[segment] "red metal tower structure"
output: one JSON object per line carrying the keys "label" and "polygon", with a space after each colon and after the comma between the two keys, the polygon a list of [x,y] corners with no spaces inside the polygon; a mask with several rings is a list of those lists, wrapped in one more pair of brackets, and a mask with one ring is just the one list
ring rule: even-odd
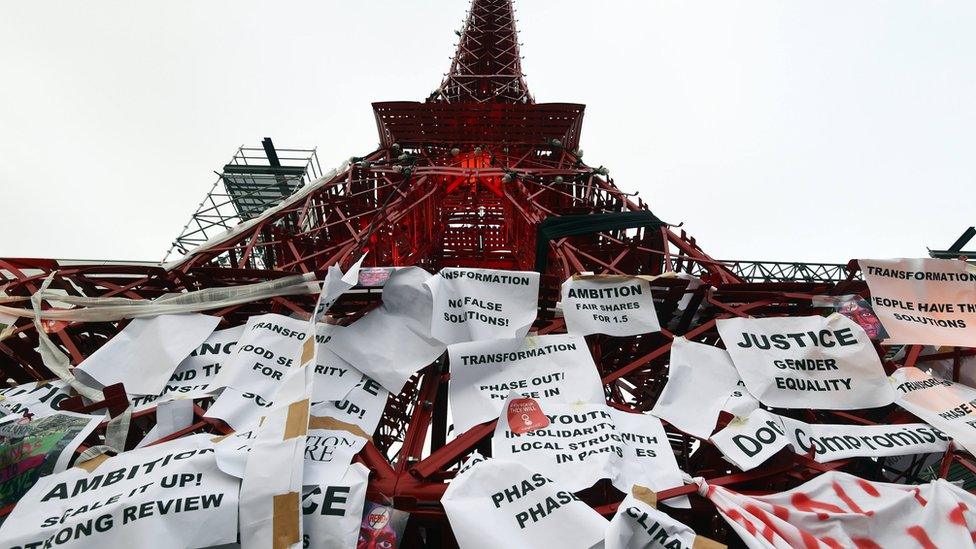
{"label": "red metal tower structure", "polygon": [[[510,0],[473,0],[463,25],[449,74],[425,102],[400,101],[372,104],[381,147],[304,186],[283,202],[168,264],[155,266],[122,264],[64,265],[54,260],[0,259],[0,287],[14,304],[36,292],[42,280],[56,270],[51,287],[75,296],[150,299],[170,293],[253,283],[299,273],[323,274],[330,264],[346,266],[367,251],[367,266],[419,265],[432,272],[448,266],[541,270],[543,278],[536,332],[546,334],[565,330],[553,307],[560,282],[576,273],[640,274],[689,273],[708,283],[692,288],[685,277],[662,277],[652,283],[662,326],[668,327],[660,333],[625,338],[587,337],[611,405],[630,410],[649,411],[666,381],[670,343],[676,335],[708,343],[716,342],[715,319],[738,315],[797,315],[812,311],[812,295],[868,292],[852,265],[841,282],[747,282],[724,262],[712,260],[691,237],[656,218],[644,202],[619,190],[605,169],[585,164],[579,147],[584,105],[534,102],[522,74],[513,6]],[[450,546],[454,543],[439,500],[458,462],[477,448],[488,454],[491,423],[449,435],[446,400],[451,371],[443,359],[418,372],[401,393],[390,398],[381,425],[359,458],[371,468],[370,497],[392,499],[399,508],[411,512],[407,543]],[[823,465],[801,456],[782,454],[761,468],[745,473],[736,472],[711,445],[669,427],[668,432],[679,463],[688,473],[745,489],[786,489],[827,470],[841,467],[870,478],[879,476],[877,461],[849,460]],[[0,365],[6,377],[19,383],[50,378],[35,349],[39,340],[33,324],[24,318],[11,337],[0,342]],[[52,338],[76,365],[117,332],[125,322],[75,322],[52,329]],[[313,296],[289,296],[248,303],[212,312],[224,318],[222,326],[242,324],[248,316],[268,311],[307,315]],[[717,539],[734,538],[706,501],[695,500],[693,509],[678,516],[699,531]],[[910,416],[892,407],[884,413],[805,412],[807,422],[901,422]],[[380,300],[379,292],[364,290],[347,295],[336,306],[341,323],[352,323]],[[623,495],[602,482],[580,495],[603,513],[612,513]],[[136,417],[130,442],[152,427],[152,411]],[[220,431],[225,428],[202,419],[203,402],[192,430]],[[920,348],[908,348],[903,363],[919,361]],[[117,396],[108,395],[104,406],[125,408]],[[691,493],[691,488],[674,490],[660,497]],[[954,455],[950,458],[976,470],[967,460]]]}

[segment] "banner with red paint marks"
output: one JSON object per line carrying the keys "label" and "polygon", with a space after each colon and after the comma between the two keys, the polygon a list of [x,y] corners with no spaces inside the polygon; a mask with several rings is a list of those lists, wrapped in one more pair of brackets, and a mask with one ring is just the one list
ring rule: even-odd
{"label": "banner with red paint marks", "polygon": [[976,496],[942,479],[918,486],[872,482],[846,473],[831,471],[791,490],[764,496],[749,496],[718,486],[701,485],[707,496],[719,510],[723,517],[750,548],[842,548],[875,549],[919,548],[924,549],[972,547],[976,529]]}

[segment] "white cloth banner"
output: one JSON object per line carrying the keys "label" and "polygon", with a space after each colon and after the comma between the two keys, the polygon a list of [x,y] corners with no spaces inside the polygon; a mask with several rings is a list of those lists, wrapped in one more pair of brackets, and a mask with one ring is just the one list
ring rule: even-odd
{"label": "white cloth banner", "polygon": [[[794,452],[806,455],[812,448],[816,462],[825,462],[856,457],[885,457],[946,451],[951,439],[936,428],[924,423],[885,425],[808,424],[791,418],[779,416]],[[753,444],[761,444],[757,439]]]}
{"label": "white cloth banner", "polygon": [[772,548],[781,549],[803,548],[927,549],[973,547],[972,531],[976,528],[976,496],[942,479],[920,486],[871,482],[846,473],[830,471],[789,491],[762,496],[747,496],[720,486],[710,486],[701,481],[701,490],[719,510],[723,517],[750,549]]}
{"label": "white cloth banner", "polygon": [[60,402],[70,397],[70,389],[67,382],[59,379],[29,383],[13,387],[0,389],[0,405],[6,407],[9,412],[22,414],[27,413],[33,414],[37,418],[44,417],[55,413],[60,410]]}
{"label": "white cloth banner", "polygon": [[0,528],[0,547],[40,548],[45,546],[125,548],[150,546],[157,548],[203,547],[235,542],[237,538],[238,480],[217,469],[209,435],[196,435],[150,447],[129,451],[103,461],[91,472],[77,466],[59,474],[43,477],[19,503]]}
{"label": "white cloth banner", "polygon": [[780,417],[761,409],[756,409],[747,417],[736,417],[722,430],[711,436],[711,441],[721,452],[725,458],[743,471],[748,471],[760,465],[790,443]]}
{"label": "white cloth banner", "polygon": [[933,376],[914,367],[903,367],[894,371],[890,379],[891,383],[897,394],[896,404],[940,430],[972,454],[976,455],[976,389]]}
{"label": "white cloth banner", "polygon": [[209,337],[220,321],[220,317],[196,314],[163,315],[151,318],[134,319],[114,337],[84,360],[76,369],[104,386],[122,382],[129,395],[158,395],[164,388],[177,366],[195,349]]}
{"label": "white cloth banner", "polygon": [[540,275],[536,272],[461,268],[445,268],[426,282],[433,298],[432,336],[444,343],[449,344],[488,339],[518,339],[524,337],[536,318]]}
{"label": "white cloth banner", "polygon": [[589,549],[602,542],[608,522],[568,488],[538,472],[533,472],[520,463],[498,459],[489,459],[475,463],[451,482],[441,500],[458,544],[464,549],[492,549],[500,547],[550,547],[564,549]]}
{"label": "white cloth banner", "polygon": [[628,494],[620,504],[616,513],[608,525],[604,549],[697,549],[705,547],[699,544],[698,537],[692,529],[642,500],[635,498],[633,494]]}
{"label": "white cloth banner", "polygon": [[885,372],[873,344],[860,326],[840,314],[835,313],[826,318],[818,316],[721,319],[717,321],[717,328],[736,367],[750,393],[763,403],[771,407],[846,410],[880,407],[892,403],[894,395],[887,383]]}
{"label": "white cloth banner", "polygon": [[651,292],[649,281],[641,277],[612,275],[595,275],[593,276],[576,276],[564,281],[561,290],[561,300],[563,313],[568,333],[581,335],[602,334],[613,336],[631,336],[661,331]]}
{"label": "white cloth banner", "polygon": [[243,332],[244,325],[213,332],[204,342],[179,364],[170,377],[161,393],[157,395],[130,396],[135,412],[150,408],[162,397],[171,397],[197,399],[209,396],[211,390],[210,383],[215,378],[223,363],[233,353],[238,340]]}
{"label": "white cloth banner", "polygon": [[445,345],[431,336],[432,296],[424,282],[430,278],[430,274],[417,266],[395,270],[383,288],[383,304],[343,330],[341,336],[330,342],[330,350],[394,394],[398,394],[410,377],[420,369],[430,364],[444,353]]}
{"label": "white cloth banner", "polygon": [[355,463],[350,466],[341,479],[318,486],[306,486],[303,492],[302,506],[304,535],[303,546],[307,548],[353,548],[357,546],[368,482],[369,470],[364,464]]}
{"label": "white cloth banner", "polygon": [[889,335],[886,344],[918,344],[972,347],[976,346],[976,268],[962,261],[927,258],[920,259],[858,260],[871,294],[871,306]]}
{"label": "white cloth banner", "polygon": [[667,382],[651,413],[684,432],[706,440],[713,432],[720,413],[741,380],[727,351],[713,346],[692,342],[682,337],[675,337],[671,347]]}
{"label": "white cloth banner", "polygon": [[538,399],[545,412],[547,402],[566,403],[576,402],[605,403],[603,386],[585,341],[581,336],[561,335],[529,336],[522,340],[490,340],[456,344],[448,347],[451,372],[449,400],[456,433],[461,433],[478,424],[498,417],[505,401],[513,390],[522,395]]}
{"label": "white cloth banner", "polygon": [[620,491],[629,492],[635,482],[659,491],[683,485],[682,476],[660,420],[650,415],[634,414],[614,409],[602,404],[566,404],[542,403],[542,409],[551,422],[548,427],[533,430],[520,435],[511,432],[506,415],[499,420],[492,440],[493,454],[496,458],[517,461],[533,471],[543,471],[551,478],[574,492],[588,488],[600,479],[609,478]]}

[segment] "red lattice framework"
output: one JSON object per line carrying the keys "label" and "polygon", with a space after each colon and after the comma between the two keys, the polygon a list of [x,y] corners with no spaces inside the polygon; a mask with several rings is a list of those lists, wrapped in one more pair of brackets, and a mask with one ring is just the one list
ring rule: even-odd
{"label": "red lattice framework", "polygon": [[[537,230],[544,219],[574,215],[650,212],[646,204],[619,190],[603,169],[583,162],[579,142],[584,106],[573,104],[535,104],[522,76],[512,7],[509,0],[475,0],[465,21],[450,74],[427,102],[374,103],[381,148],[353,161],[331,177],[313,183],[310,191],[226,238],[197,248],[177,263],[164,266],[125,265],[61,265],[56,260],[0,259],[0,288],[8,296],[28,298],[56,270],[51,287],[76,296],[151,299],[170,293],[249,284],[303,272],[322,276],[331,264],[347,267],[364,252],[370,266],[419,265],[432,272],[450,266],[530,270],[535,267]],[[663,332],[632,337],[588,336],[587,340],[606,387],[607,403],[620,409],[647,412],[666,383],[671,340],[677,336],[712,344],[719,343],[715,320],[736,316],[786,316],[814,314],[813,295],[869,294],[852,263],[847,281],[836,283],[746,283],[702,251],[693,238],[661,222],[562,237],[549,241],[535,330],[542,335],[566,330],[553,308],[561,281],[578,272],[658,275],[669,271],[696,274],[709,284],[691,290],[686,279],[663,276],[651,284]],[[493,422],[448,435],[447,411],[448,363],[443,359],[417,372],[400,395],[391,396],[377,432],[358,458],[371,469],[369,497],[392,499],[396,506],[411,513],[406,546],[455,546],[439,500],[460,461],[476,449],[489,456]],[[884,460],[854,459],[823,464],[785,450],[758,469],[743,473],[726,463],[712,445],[665,425],[681,469],[714,484],[761,492],[785,490],[833,468],[880,480]],[[52,378],[35,350],[38,335],[29,319],[20,320],[12,337],[0,341],[0,367],[8,380],[21,383]],[[123,327],[126,321],[52,324],[50,337],[77,365]],[[220,328],[243,324],[250,315],[272,312],[307,317],[314,296],[280,297],[207,312],[223,317]],[[808,422],[866,424],[911,422],[917,419],[895,406],[855,412],[781,410],[777,412]],[[693,509],[672,513],[703,535],[735,544],[735,538],[708,501],[692,495]],[[343,297],[334,309],[340,324],[351,323],[380,302],[379,290],[357,289]],[[921,347],[909,347],[899,361],[883,360],[887,371],[929,360],[952,359],[957,380],[961,358],[976,351],[960,349],[920,358]],[[602,513],[612,514],[623,496],[604,480],[579,495]],[[73,410],[109,409],[114,416],[126,408],[125,391],[116,385],[105,390],[106,400],[86,406],[77,398],[63,404]],[[199,401],[193,426],[167,439],[193,432],[228,432],[226,425],[202,417],[209,402]],[[128,443],[132,448],[154,424],[154,410],[135,415]],[[976,473],[972,457],[949,451],[941,464],[942,477],[954,462]],[[693,493],[692,486],[663,492],[658,499]],[[691,302],[681,311],[677,303],[687,296]]]}

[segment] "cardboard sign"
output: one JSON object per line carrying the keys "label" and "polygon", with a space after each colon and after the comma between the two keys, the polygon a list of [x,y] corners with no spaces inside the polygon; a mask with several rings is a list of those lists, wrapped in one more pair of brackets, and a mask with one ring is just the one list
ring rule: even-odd
{"label": "cardboard sign", "polygon": [[578,402],[605,403],[604,389],[584,339],[580,336],[562,335],[547,335],[516,340],[490,340],[451,345],[448,349],[451,371],[449,401],[456,432],[463,432],[480,423],[499,417],[503,404],[511,391],[529,397],[538,399],[542,406],[548,407],[550,402],[567,403]]}
{"label": "cardboard sign", "polygon": [[66,470],[75,451],[103,420],[103,416],[86,415],[62,411],[28,421],[22,414],[15,413],[0,420],[0,464],[3,468],[0,483],[0,507],[16,503],[41,477]]}
{"label": "cardboard sign", "polygon": [[711,441],[721,452],[725,458],[743,471],[748,471],[760,465],[790,443],[780,417],[758,408],[745,418],[737,417],[719,432],[711,436]]}
{"label": "cardboard sign", "polygon": [[661,331],[650,289],[650,284],[646,279],[630,276],[599,275],[572,277],[563,283],[561,291],[561,303],[568,334],[586,335],[599,333],[614,336],[631,336]]}
{"label": "cardboard sign", "polygon": [[415,373],[441,356],[445,349],[445,345],[431,336],[432,297],[424,282],[430,278],[429,272],[417,267],[397,269],[383,287],[383,305],[367,314],[342,331],[342,335],[330,343],[330,350],[394,394],[400,393],[407,380]]}
{"label": "cardboard sign", "polygon": [[888,386],[883,368],[873,345],[862,328],[848,318],[835,313],[826,318],[819,316],[721,319],[717,321],[717,328],[736,367],[751,394],[768,406],[782,408],[803,408],[845,410],[879,407],[892,403],[894,395]]}
{"label": "cardboard sign", "polygon": [[871,294],[871,305],[889,335],[886,344],[921,344],[972,347],[976,341],[976,270],[964,261],[923,258],[922,259],[858,260]]}
{"label": "cardboard sign", "polygon": [[829,471],[789,491],[762,496],[748,496],[720,486],[710,486],[703,483],[702,490],[748,547],[777,547],[940,548],[973,547],[971,525],[976,523],[976,496],[942,479],[918,486],[873,482],[845,473]]}
{"label": "cardboard sign", "polygon": [[356,463],[348,467],[341,479],[317,486],[306,486],[303,491],[302,503],[303,525],[303,547],[344,548],[352,548],[357,546],[368,481],[369,470],[364,464]]}
{"label": "cardboard sign", "polygon": [[125,548],[149,546],[163,548],[203,547],[235,542],[237,538],[237,522],[239,481],[217,469],[209,435],[196,435],[145,448],[133,450],[105,460],[91,471],[76,466],[64,472],[41,478],[21,500],[0,528],[0,546],[41,548],[45,546]]}
{"label": "cardboard sign", "polygon": [[192,399],[204,398],[210,396],[210,383],[217,375],[223,363],[231,356],[244,329],[244,325],[214,332],[204,342],[179,364],[168,380],[160,394],[156,395],[143,395],[129,396],[136,412],[150,408],[160,399],[166,397],[178,397]]}
{"label": "cardboard sign", "polygon": [[155,317],[134,319],[114,337],[78,365],[76,373],[81,372],[104,386],[122,382],[130,395],[158,395],[164,388],[177,366],[195,349],[209,337],[220,321],[219,317],[194,313],[190,314],[162,315]]}
{"label": "cardboard sign", "polygon": [[629,491],[632,485],[639,482],[656,490],[662,490],[682,485],[682,478],[665,432],[659,420],[653,416],[629,413],[613,409],[603,404],[574,405],[547,403],[546,410],[549,426],[519,435],[512,432],[504,422],[498,422],[492,442],[493,455],[500,459],[517,461],[533,471],[543,471],[551,478],[575,492],[589,487],[599,480],[608,477],[621,491]]}
{"label": "cardboard sign", "polygon": [[713,432],[720,413],[738,384],[740,378],[727,351],[713,346],[691,342],[682,337],[675,337],[671,347],[667,382],[651,413],[687,433],[706,440]]}
{"label": "cardboard sign", "polygon": [[525,336],[536,317],[538,299],[539,273],[528,271],[511,271],[487,269],[446,268],[426,282],[433,298],[432,336],[448,345],[456,343],[489,339],[519,339]]}
{"label": "cardboard sign", "polygon": [[460,546],[466,549],[485,549],[501,547],[556,547],[570,549],[589,549],[603,540],[608,522],[588,505],[578,499],[571,489],[539,472],[534,472],[518,462],[499,459],[488,459],[475,464],[451,482],[441,500],[454,534]]}
{"label": "cardboard sign", "polygon": [[891,384],[897,395],[896,404],[937,428],[971,453],[976,452],[976,389],[957,383],[930,375],[914,367],[903,367],[894,371],[890,379]]}

